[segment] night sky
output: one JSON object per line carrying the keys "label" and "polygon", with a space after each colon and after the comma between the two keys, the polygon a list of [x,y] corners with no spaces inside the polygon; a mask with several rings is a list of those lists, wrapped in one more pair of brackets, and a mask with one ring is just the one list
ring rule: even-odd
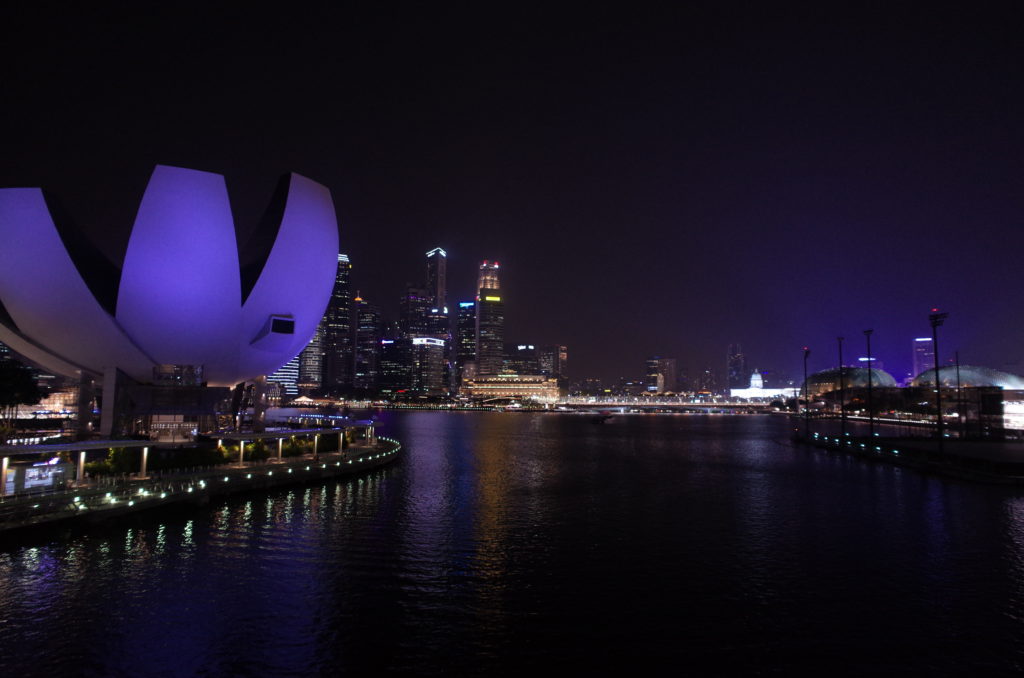
{"label": "night sky", "polygon": [[1019,303],[1024,251],[1024,27],[1020,10],[968,5],[947,14],[933,4],[893,11],[889,3],[860,3],[824,14],[774,3],[717,3],[656,14],[589,7],[573,14],[488,4],[476,14],[430,2],[416,10],[370,2],[380,14],[282,4],[270,12],[165,3],[161,9],[84,7],[13,10],[0,22],[3,81],[1,186],[42,186],[57,193],[76,220],[118,262],[153,164],[168,164],[225,173],[241,236],[257,222],[281,173],[293,170],[325,184],[334,192],[344,250],[352,256],[354,281],[365,297],[393,313],[405,282],[422,282],[425,251],[439,245],[448,250],[451,304],[471,295],[480,259],[501,261],[509,340],[569,345],[571,377],[640,375],[647,355],[673,356],[693,372],[707,364],[722,372],[728,343],[741,342],[753,366],[798,375],[804,344],[812,347],[811,369],[835,365],[835,336],[847,336],[848,356],[862,355],[864,329],[873,328],[875,353],[898,379],[909,370],[911,338],[927,335],[931,306],[951,313],[940,335],[942,351],[959,349],[961,361],[1024,373],[1024,318]]}

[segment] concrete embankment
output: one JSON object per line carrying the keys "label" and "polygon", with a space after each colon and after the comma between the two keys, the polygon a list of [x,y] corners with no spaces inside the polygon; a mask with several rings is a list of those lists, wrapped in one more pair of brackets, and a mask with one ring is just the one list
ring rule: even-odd
{"label": "concrete embankment", "polygon": [[831,452],[850,454],[863,458],[899,466],[913,468],[941,475],[970,481],[1024,486],[1024,444],[1014,441],[1001,441],[946,439],[940,445],[938,439],[846,436],[811,433],[808,437],[797,431],[793,438],[795,442],[808,445]]}
{"label": "concrete embankment", "polygon": [[0,503],[0,533],[19,532],[51,526],[71,524],[92,524],[147,510],[177,505],[205,505],[215,498],[233,494],[266,490],[289,485],[317,483],[324,480],[355,475],[390,464],[401,457],[401,445],[395,440],[379,437],[376,446],[346,448],[345,452],[321,455],[316,459],[310,456],[287,458],[280,461],[213,467],[205,472],[162,476],[158,478],[138,479],[114,488],[81,487],[58,493],[13,499]]}

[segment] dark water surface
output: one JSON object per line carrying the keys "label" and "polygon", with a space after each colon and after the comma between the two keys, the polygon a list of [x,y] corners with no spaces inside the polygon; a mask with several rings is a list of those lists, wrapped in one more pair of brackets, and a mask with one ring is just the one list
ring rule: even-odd
{"label": "dark water surface", "polygon": [[384,413],[382,433],[405,442],[408,456],[397,465],[356,480],[235,498],[201,509],[140,516],[134,522],[0,549],[0,675],[185,676],[362,675],[370,671],[417,674],[504,675],[542,667],[631,675],[658,669],[695,674],[817,674],[990,675],[1017,672],[1024,664],[1024,492],[949,480],[790,445],[786,419],[768,416],[624,416],[598,426],[582,415],[410,412]]}

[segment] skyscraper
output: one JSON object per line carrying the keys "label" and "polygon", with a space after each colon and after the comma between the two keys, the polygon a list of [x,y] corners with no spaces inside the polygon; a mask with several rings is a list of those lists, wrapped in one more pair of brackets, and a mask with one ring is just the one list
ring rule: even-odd
{"label": "skyscraper", "polygon": [[915,378],[927,370],[934,370],[935,366],[934,364],[935,356],[933,343],[930,337],[923,338],[915,338],[912,343],[912,373],[911,377]]}
{"label": "skyscraper", "polygon": [[351,264],[347,255],[339,253],[335,282],[325,318],[324,345],[324,390],[331,395],[342,395],[352,384],[353,357],[352,300],[350,282]]}
{"label": "skyscraper", "polygon": [[500,264],[496,261],[492,263],[484,260],[479,269],[478,282],[478,291],[485,289],[496,291],[500,289],[499,277],[498,272]]}
{"label": "skyscraper", "polygon": [[325,326],[325,321],[321,320],[312,339],[299,355],[299,368],[297,386],[302,395],[320,395],[323,384],[323,350]]}
{"label": "skyscraper", "polygon": [[282,399],[287,398],[292,398],[298,395],[298,391],[297,382],[299,377],[300,365],[300,361],[299,356],[295,356],[284,365],[272,374],[266,377],[266,382],[278,384],[282,392]]}
{"label": "skyscraper", "polygon": [[540,373],[546,376],[552,376],[564,381],[567,377],[567,346],[561,345],[542,346],[538,350],[538,356]]}
{"label": "skyscraper", "polygon": [[475,301],[459,302],[458,312],[456,321],[455,359],[458,376],[460,381],[467,365],[474,362],[476,357],[476,305]]}
{"label": "skyscraper", "polygon": [[650,393],[657,393],[676,392],[677,361],[673,358],[664,358],[656,356],[649,358],[646,362],[646,369],[645,390]]}
{"label": "skyscraper", "polygon": [[499,374],[503,366],[504,354],[504,307],[501,294],[498,273],[499,263],[485,260],[480,267],[478,282],[476,325],[476,368],[479,375]]}
{"label": "skyscraper", "polygon": [[432,298],[427,290],[409,285],[400,300],[399,321],[399,330],[404,337],[425,336],[430,335],[434,325],[432,318]]}
{"label": "skyscraper", "polygon": [[726,385],[728,389],[738,389],[747,388],[749,383],[749,375],[746,358],[742,351],[741,345],[737,343],[728,345],[727,358],[727,383]]}
{"label": "skyscraper", "polygon": [[381,316],[378,308],[364,300],[358,294],[354,300],[356,324],[355,328],[354,367],[353,385],[357,389],[369,391],[375,390],[378,385],[378,366],[382,335]]}
{"label": "skyscraper", "polygon": [[427,274],[426,289],[431,301],[431,307],[443,312],[447,315],[446,261],[446,252],[438,246],[427,253]]}
{"label": "skyscraper", "polygon": [[505,361],[506,371],[517,374],[524,375],[534,375],[541,374],[541,370],[539,354],[535,345],[531,344],[510,344],[505,347],[506,360]]}

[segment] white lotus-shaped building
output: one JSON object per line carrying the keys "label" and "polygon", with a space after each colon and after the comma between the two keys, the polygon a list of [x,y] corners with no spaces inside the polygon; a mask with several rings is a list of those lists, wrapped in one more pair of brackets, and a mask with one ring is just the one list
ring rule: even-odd
{"label": "white lotus-shaped building", "polygon": [[120,272],[113,268],[78,231],[70,226],[44,191],[38,188],[0,188],[0,341],[46,370],[68,376],[101,376],[116,367],[141,384],[151,382],[157,365],[199,366],[210,386],[228,386],[272,372],[299,353],[313,335],[329,301],[334,280],[338,249],[337,221],[329,189],[295,173],[283,177],[261,224],[240,255],[224,177],[218,174],[157,165],[142,199]]}

